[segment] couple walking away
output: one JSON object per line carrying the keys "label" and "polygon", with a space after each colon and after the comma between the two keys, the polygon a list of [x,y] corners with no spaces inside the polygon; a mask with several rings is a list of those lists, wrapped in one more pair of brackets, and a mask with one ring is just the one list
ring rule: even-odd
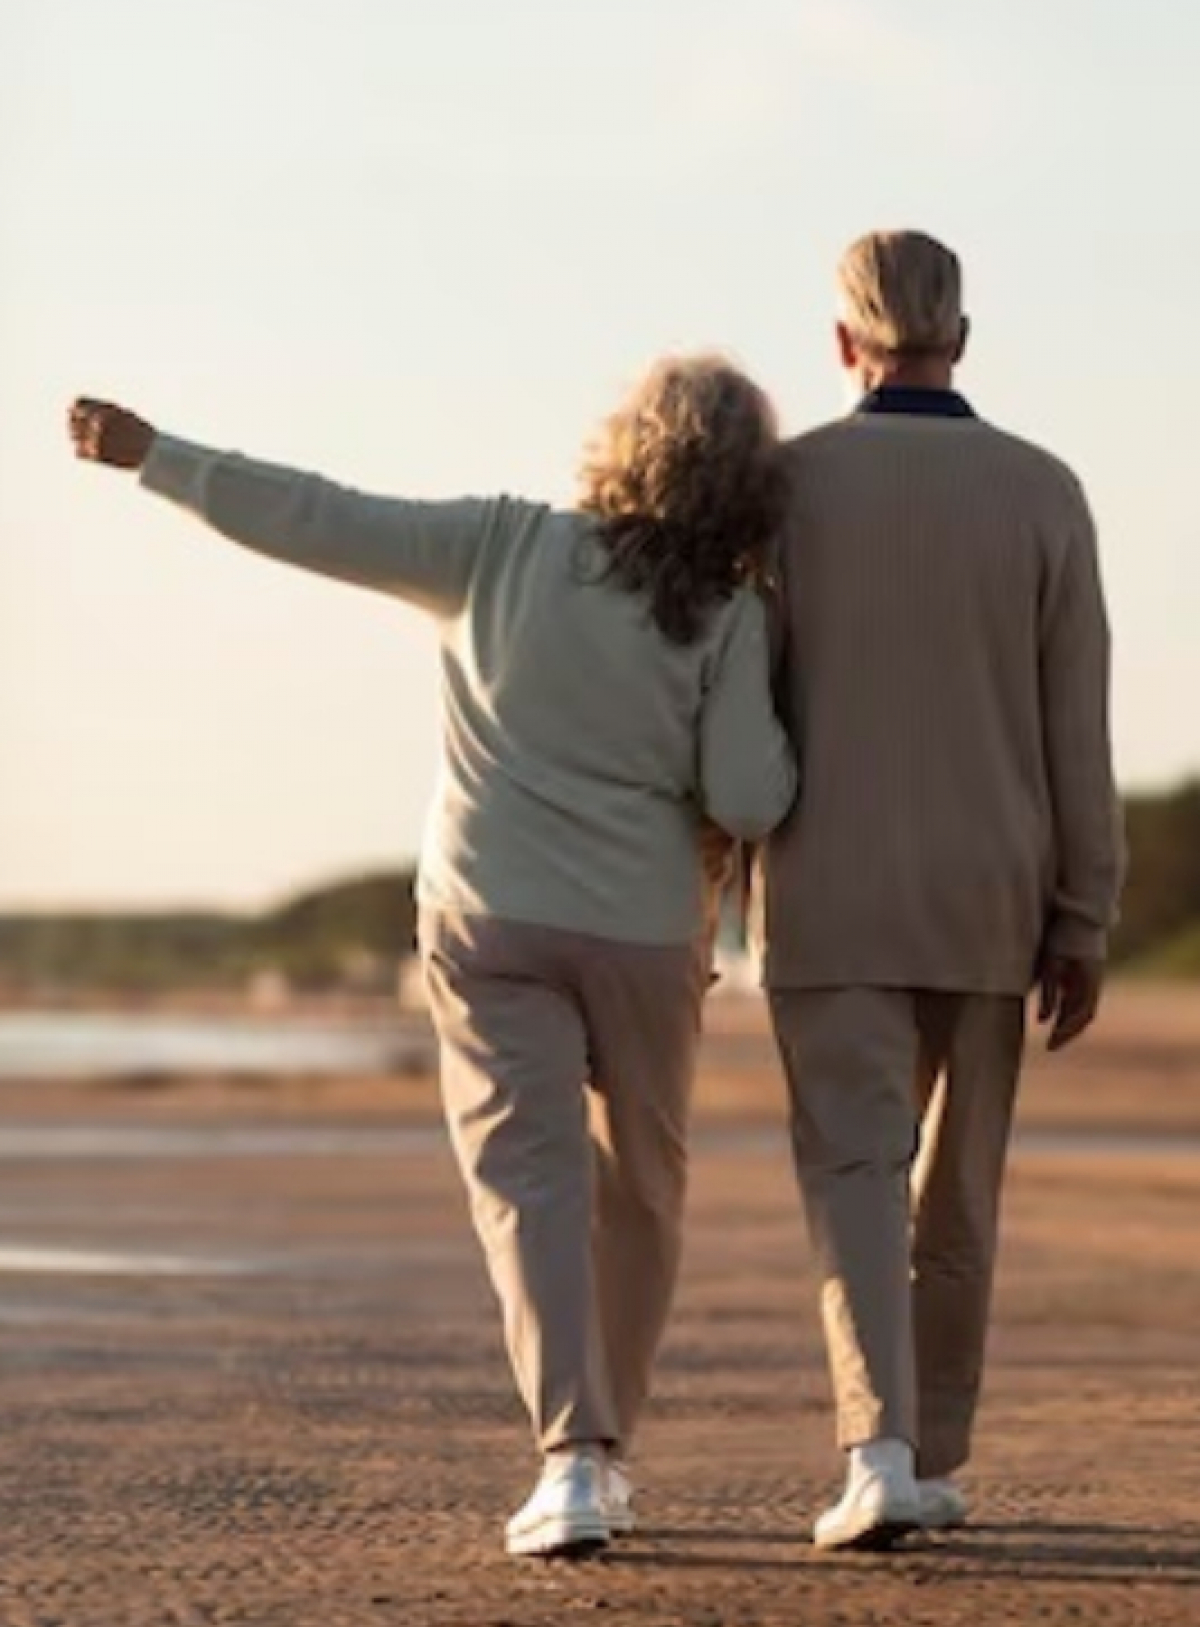
{"label": "couple walking away", "polygon": [[814,1525],[821,1548],[887,1547],[908,1530],[961,1523],[968,1509],[953,1475],[967,1462],[983,1367],[1003,1168],[1031,988],[1054,1049],[1075,1039],[1095,1016],[1124,857],[1107,733],[1108,637],[1093,527],[1080,485],[1062,462],[982,420],[951,384],[967,338],[957,257],[929,236],[905,231],[864,236],[840,262],[837,345],[857,403],[845,418],[781,444],[770,405],[755,385],[719,357],[661,361],[611,418],[585,458],[578,506],[569,512],[506,497],[433,503],[376,498],[171,437],[116,405],[82,398],[70,412],[79,457],[140,471],[140,482],[253,550],[420,605],[441,631],[442,762],[419,875],[421,953],[440,1042],[444,1111],[544,1468],[531,1496],[505,1528],[511,1554],[548,1556],[600,1547],[635,1523],[629,1457],[672,1300],[680,1254],[689,1104],[717,894],[732,843],[763,843],[758,876],[766,988],[790,1098],[795,1163],[816,1261],[846,1489]]}

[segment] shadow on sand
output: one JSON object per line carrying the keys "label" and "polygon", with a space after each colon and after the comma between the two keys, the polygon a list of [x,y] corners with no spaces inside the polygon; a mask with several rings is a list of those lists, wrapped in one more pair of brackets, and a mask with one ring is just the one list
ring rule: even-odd
{"label": "shadow on sand", "polygon": [[[827,1554],[815,1551],[796,1528],[756,1529],[752,1527],[665,1527],[649,1529],[643,1535],[654,1547],[643,1547],[640,1540],[614,1547],[605,1557],[604,1564],[672,1570],[739,1570],[764,1572],[815,1567],[843,1572],[885,1567],[915,1583],[1019,1578],[1070,1583],[1127,1583],[1138,1579],[1173,1588],[1200,1589],[1200,1527],[1188,1546],[1180,1546],[1178,1530],[1168,1544],[1161,1528],[1094,1523],[1025,1522],[1013,1524],[975,1525],[956,1531],[912,1538],[889,1553]],[[722,1546],[736,1550],[730,1554],[710,1551]]]}

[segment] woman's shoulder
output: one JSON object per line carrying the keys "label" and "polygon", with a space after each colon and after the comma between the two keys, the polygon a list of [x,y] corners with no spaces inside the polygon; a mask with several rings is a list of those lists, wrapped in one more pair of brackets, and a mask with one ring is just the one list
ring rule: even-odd
{"label": "woman's shoulder", "polygon": [[736,587],[731,595],[719,608],[719,624],[722,640],[726,640],[739,630],[752,631],[766,626],[766,606],[762,591],[754,583],[742,583]]}
{"label": "woman's shoulder", "polygon": [[570,527],[571,517],[544,501],[503,493],[489,500],[481,558],[485,573],[498,571],[502,574],[530,555],[541,551],[544,544],[561,535],[565,526]]}
{"label": "woman's shoulder", "polygon": [[497,534],[505,540],[555,541],[562,538],[590,536],[596,531],[593,517],[575,509],[557,506],[549,502],[505,493],[496,499]]}

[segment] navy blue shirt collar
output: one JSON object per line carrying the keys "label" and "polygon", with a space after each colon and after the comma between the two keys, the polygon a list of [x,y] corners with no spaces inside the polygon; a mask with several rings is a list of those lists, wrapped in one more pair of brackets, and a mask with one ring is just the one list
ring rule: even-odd
{"label": "navy blue shirt collar", "polygon": [[931,417],[956,418],[974,418],[976,414],[965,398],[954,390],[892,385],[883,385],[869,392],[858,402],[855,412],[865,414],[896,414]]}

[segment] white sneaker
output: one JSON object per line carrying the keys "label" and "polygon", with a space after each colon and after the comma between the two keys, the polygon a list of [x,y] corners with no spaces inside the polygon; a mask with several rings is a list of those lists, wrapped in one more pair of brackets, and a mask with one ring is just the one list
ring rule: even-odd
{"label": "white sneaker", "polygon": [[951,1479],[923,1479],[918,1482],[921,1527],[930,1530],[945,1530],[957,1528],[966,1524],[969,1512],[968,1500],[963,1492]]}
{"label": "white sneaker", "polygon": [[900,1538],[921,1525],[921,1507],[918,1486],[913,1473],[913,1452],[907,1442],[881,1439],[851,1450],[847,1485],[841,1500],[818,1518],[814,1528],[814,1545],[821,1549],[889,1550]]}
{"label": "white sneaker", "polygon": [[619,1460],[610,1459],[607,1466],[606,1505],[610,1531],[613,1536],[630,1534],[636,1529],[636,1518],[633,1506],[633,1486],[628,1467]]}
{"label": "white sneaker", "polygon": [[607,1546],[611,1532],[607,1495],[608,1475],[604,1454],[598,1449],[583,1448],[549,1453],[534,1493],[506,1525],[506,1551],[515,1556],[576,1557]]}

